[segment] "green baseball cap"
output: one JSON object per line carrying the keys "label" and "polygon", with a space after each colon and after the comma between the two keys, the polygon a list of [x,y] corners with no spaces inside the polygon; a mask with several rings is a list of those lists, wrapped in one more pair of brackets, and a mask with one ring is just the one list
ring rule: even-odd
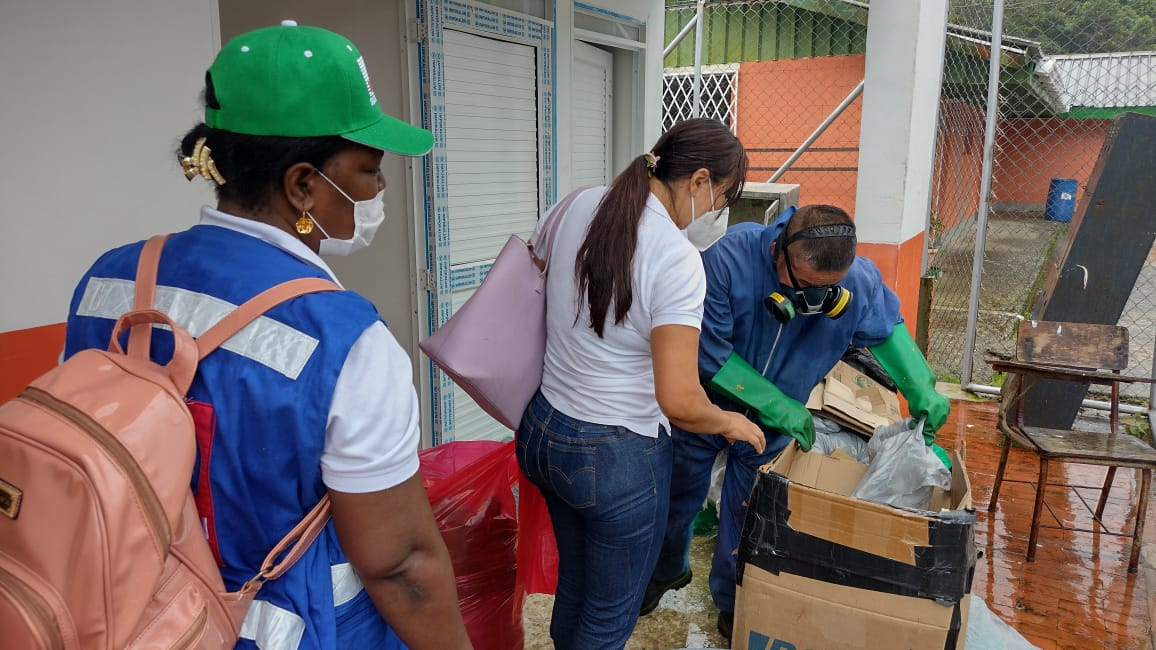
{"label": "green baseball cap", "polygon": [[240,134],[289,137],[339,136],[376,149],[414,156],[427,153],[433,146],[433,134],[384,113],[372,88],[362,55],[348,39],[322,28],[298,25],[288,20],[279,25],[255,30],[235,37],[220,50],[207,75],[212,91],[205,112],[205,123],[210,127]]}

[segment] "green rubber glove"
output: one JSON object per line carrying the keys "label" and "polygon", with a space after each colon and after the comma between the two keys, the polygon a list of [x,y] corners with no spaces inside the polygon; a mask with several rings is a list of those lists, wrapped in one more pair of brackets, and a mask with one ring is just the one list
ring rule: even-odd
{"label": "green rubber glove", "polygon": [[732,400],[754,410],[763,424],[797,440],[804,451],[810,450],[815,438],[814,423],[810,412],[798,401],[787,396],[747,362],[733,352],[727,361],[710,380],[711,387]]}
{"label": "green rubber glove", "polygon": [[900,323],[895,326],[887,340],[869,349],[878,361],[892,378],[908,402],[913,419],[925,418],[924,437],[927,446],[935,442],[935,433],[946,421],[950,411],[950,400],[935,390],[936,376],[921,353],[904,325]]}
{"label": "green rubber glove", "polygon": [[930,447],[937,457],[949,471],[953,467],[948,452],[937,444],[932,444]]}

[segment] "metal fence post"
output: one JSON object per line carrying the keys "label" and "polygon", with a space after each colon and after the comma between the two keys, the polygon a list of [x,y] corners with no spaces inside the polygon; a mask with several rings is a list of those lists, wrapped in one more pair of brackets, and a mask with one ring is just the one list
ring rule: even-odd
{"label": "metal fence post", "polygon": [[696,8],[696,24],[695,29],[696,33],[695,42],[694,67],[693,92],[692,117],[697,118],[701,116],[701,92],[702,88],[701,67],[703,40],[703,16],[705,0],[698,0]]}
{"label": "metal fence post", "polygon": [[965,338],[965,344],[961,370],[961,385],[967,387],[972,383],[973,369],[973,352],[977,336],[977,330],[984,248],[987,230],[996,125],[999,117],[999,79],[1001,63],[1004,0],[994,0],[991,46],[989,58],[989,70],[987,94],[987,102],[979,200],[977,210],[977,226]]}

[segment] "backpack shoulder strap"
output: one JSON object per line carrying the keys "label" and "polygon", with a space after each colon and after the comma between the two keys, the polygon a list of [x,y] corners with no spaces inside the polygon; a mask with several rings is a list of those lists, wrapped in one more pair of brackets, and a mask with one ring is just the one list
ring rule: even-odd
{"label": "backpack shoulder strap", "polygon": [[[148,310],[154,307],[159,260],[164,244],[170,235],[155,235],[147,240],[142,249],[138,262],[134,286],[134,298],[132,310]],[[145,359],[150,357],[151,334],[152,322],[146,322],[134,326],[131,330],[128,341],[127,352],[130,356]]]}
{"label": "backpack shoulder strap", "polygon": [[[265,581],[277,579],[292,567],[301,557],[328,523],[330,516],[330,500],[327,493],[310,512],[290,531],[283,537],[267,555],[257,575],[245,583],[240,590],[241,595],[258,591]],[[283,552],[285,555],[279,563],[277,559]]]}
{"label": "backpack shoulder strap", "polygon": [[[281,283],[263,291],[239,306],[207,330],[196,341],[198,359],[202,359],[250,323],[281,303],[306,294],[328,291],[342,291],[341,287],[331,280],[320,278],[299,278]],[[318,503],[268,554],[259,573],[242,587],[241,593],[254,592],[267,580],[276,579],[296,563],[328,523],[330,516],[330,498],[326,494]],[[161,252],[169,235],[159,235],[151,238],[144,244],[138,264],[134,290],[134,310],[152,310],[155,299],[157,271]],[[129,338],[129,353],[148,358],[151,339],[152,321],[132,327]],[[279,563],[276,559],[289,548],[288,552]]]}
{"label": "backpack shoulder strap", "polygon": [[[270,309],[286,301],[307,294],[328,291],[342,291],[341,287],[332,281],[321,278],[300,278],[281,283],[258,294],[241,305],[210,328],[196,340],[199,358],[202,359],[247,325],[261,316]],[[278,578],[298,561],[327,524],[330,518],[330,499],[326,494],[311,511],[304,516],[300,522],[279,541],[266,557],[258,574],[244,584],[239,595],[255,594],[265,581]],[[279,563],[276,559],[283,553],[287,553]]]}
{"label": "backpack shoulder strap", "polygon": [[258,294],[238,307],[203,333],[197,340],[199,358],[203,359],[236,333],[274,307],[289,300],[306,294],[329,291],[342,291],[341,287],[330,280],[321,278],[299,278],[281,283]]}

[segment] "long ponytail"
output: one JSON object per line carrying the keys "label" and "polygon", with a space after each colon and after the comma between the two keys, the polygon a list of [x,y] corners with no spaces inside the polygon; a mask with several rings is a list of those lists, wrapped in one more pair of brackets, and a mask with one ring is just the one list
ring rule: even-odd
{"label": "long ponytail", "polygon": [[576,269],[578,280],[578,295],[588,295],[590,327],[601,339],[612,297],[614,301],[615,323],[622,323],[632,303],[633,296],[632,277],[633,260],[638,236],[638,226],[650,193],[648,166],[643,156],[638,156],[616,178],[596,209],[586,237],[577,254]]}
{"label": "long ponytail", "polygon": [[612,299],[614,303],[614,324],[622,324],[633,302],[632,272],[639,226],[650,192],[650,176],[666,184],[689,176],[699,169],[707,168],[716,183],[733,178],[727,193],[727,205],[731,204],[740,197],[747,170],[748,160],[742,144],[722,123],[712,119],[698,118],[678,122],[656,142],[649,155],[636,157],[614,180],[595,212],[586,237],[578,251],[575,266],[579,296],[586,295],[589,307],[589,325],[601,339]]}

